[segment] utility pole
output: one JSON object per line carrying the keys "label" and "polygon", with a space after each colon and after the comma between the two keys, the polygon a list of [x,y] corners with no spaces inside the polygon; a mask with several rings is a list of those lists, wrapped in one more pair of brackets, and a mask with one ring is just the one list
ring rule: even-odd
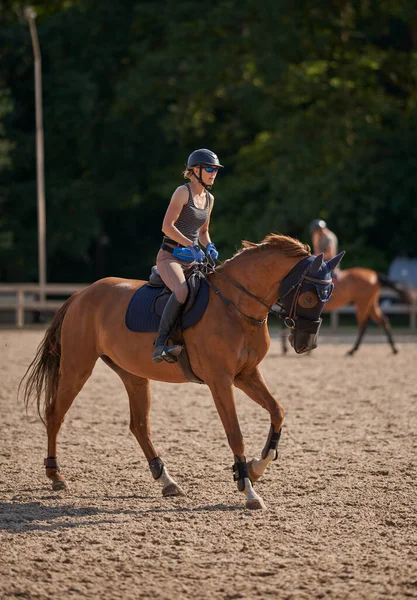
{"label": "utility pole", "polygon": [[44,145],[43,122],[42,99],[42,80],[41,55],[35,20],[37,15],[35,11],[30,7],[26,7],[25,12],[25,16],[29,24],[32,42],[34,57],[35,102],[36,112],[36,150],[37,172],[37,202],[38,224],[38,276],[40,288],[40,300],[42,303],[45,299],[46,271],[46,221],[45,198],[44,167]]}

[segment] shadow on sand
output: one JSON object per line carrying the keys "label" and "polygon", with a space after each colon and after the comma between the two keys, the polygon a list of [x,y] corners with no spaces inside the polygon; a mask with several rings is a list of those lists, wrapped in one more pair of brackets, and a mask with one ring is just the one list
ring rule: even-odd
{"label": "shadow on sand", "polygon": [[[11,502],[0,502],[0,531],[5,531],[11,533],[24,533],[28,531],[50,531],[92,526],[109,523],[120,523],[120,516],[138,516],[152,513],[157,514],[181,514],[201,512],[213,512],[222,511],[229,512],[246,510],[244,507],[221,504],[192,507],[176,507],[140,509],[109,508],[96,506],[78,507],[66,504],[51,506],[46,505],[41,502],[29,502],[25,503]],[[101,517],[96,519],[91,519],[92,516]],[[108,518],[111,514],[115,518]]]}

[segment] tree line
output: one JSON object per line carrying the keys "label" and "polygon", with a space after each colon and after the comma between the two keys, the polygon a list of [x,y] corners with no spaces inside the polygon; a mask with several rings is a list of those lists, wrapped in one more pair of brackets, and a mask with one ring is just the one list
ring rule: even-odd
{"label": "tree line", "polygon": [[[313,218],[322,217],[339,237],[340,247],[347,251],[343,267],[363,265],[385,271],[396,255],[417,255],[414,227],[417,217],[417,10],[410,0],[313,0],[290,3],[279,0],[215,0],[205,7],[189,0],[139,1],[46,0],[34,3],[42,55],[47,231],[48,282],[87,282],[109,275],[146,279],[160,244],[162,219],[173,190],[184,181],[182,173],[188,153],[201,146],[215,150],[225,168],[217,178],[211,234],[223,260],[231,255],[244,239],[259,241],[270,232],[282,232],[310,243],[309,224]],[[0,24],[0,281],[37,281],[37,227],[35,117],[32,45],[22,2],[4,0]]]}

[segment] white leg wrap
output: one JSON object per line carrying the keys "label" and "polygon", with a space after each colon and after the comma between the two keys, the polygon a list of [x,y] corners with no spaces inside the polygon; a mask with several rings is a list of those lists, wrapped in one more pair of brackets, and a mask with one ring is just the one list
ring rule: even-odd
{"label": "white leg wrap", "polygon": [[254,458],[252,462],[252,468],[255,474],[259,477],[263,474],[268,464],[274,460],[276,451],[272,449],[270,449],[265,459],[260,459]]}
{"label": "white leg wrap", "polygon": [[254,509],[265,509],[266,507],[262,499],[255,491],[249,478],[244,478],[245,485],[244,492],[246,496],[246,507]]}
{"label": "white leg wrap", "polygon": [[163,489],[172,484],[176,486],[177,486],[176,482],[171,478],[165,466],[163,466],[162,472],[161,476],[155,481],[157,482],[161,485]]}

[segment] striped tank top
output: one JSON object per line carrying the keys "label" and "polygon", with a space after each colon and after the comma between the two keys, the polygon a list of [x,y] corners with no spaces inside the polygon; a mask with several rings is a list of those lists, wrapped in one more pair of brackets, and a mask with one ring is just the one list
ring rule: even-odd
{"label": "striped tank top", "polygon": [[[199,233],[200,229],[208,219],[210,207],[210,194],[206,189],[206,202],[204,208],[199,208],[194,205],[191,191],[189,184],[185,184],[189,193],[188,201],[184,206],[177,220],[174,224],[177,229],[186,237],[191,240],[192,240],[193,244],[198,244]],[[177,246],[178,243],[165,236],[163,241]]]}

